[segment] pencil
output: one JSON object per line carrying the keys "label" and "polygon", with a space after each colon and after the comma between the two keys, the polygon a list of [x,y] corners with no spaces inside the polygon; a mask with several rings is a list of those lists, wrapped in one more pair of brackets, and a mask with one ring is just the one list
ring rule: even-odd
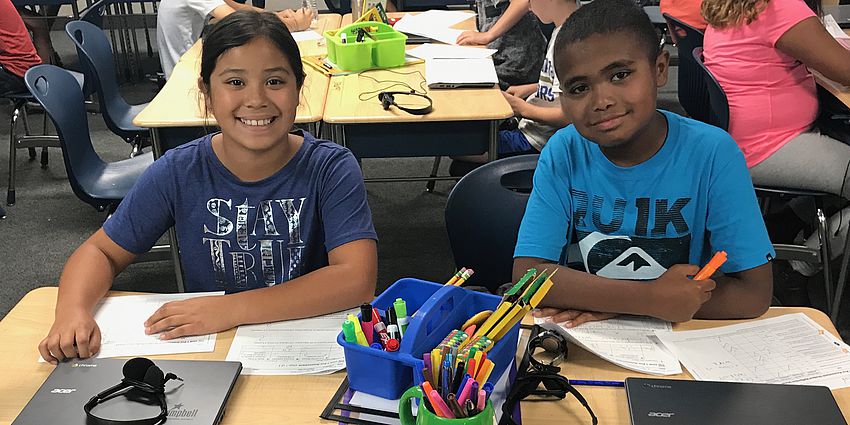
{"label": "pencil", "polygon": [[693,280],[704,280],[710,278],[722,264],[726,261],[727,257],[727,253],[724,251],[718,251],[704,267],[694,276]]}
{"label": "pencil", "polygon": [[463,267],[448,281],[447,281],[445,285],[453,285],[459,280],[462,275],[466,270],[466,269],[467,268]]}

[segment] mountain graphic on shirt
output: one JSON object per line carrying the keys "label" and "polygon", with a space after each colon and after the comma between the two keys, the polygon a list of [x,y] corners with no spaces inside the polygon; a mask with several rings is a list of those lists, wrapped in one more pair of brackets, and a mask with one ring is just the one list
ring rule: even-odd
{"label": "mountain graphic on shirt", "polygon": [[588,232],[577,230],[576,234],[579,248],[586,271],[596,275],[614,279],[643,280],[655,279],[665,272],[670,266],[677,264],[688,264],[691,234],[676,237],[660,238],[652,238],[618,235],[607,235],[598,231]]}

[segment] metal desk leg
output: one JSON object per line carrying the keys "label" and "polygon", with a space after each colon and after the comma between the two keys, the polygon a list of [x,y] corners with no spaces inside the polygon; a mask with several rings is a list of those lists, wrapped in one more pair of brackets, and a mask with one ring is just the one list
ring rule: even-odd
{"label": "metal desk leg", "polygon": [[6,211],[0,205],[0,219],[5,219],[6,217]]}
{"label": "metal desk leg", "polygon": [[488,162],[498,159],[498,135],[499,121],[494,120],[490,122],[490,145],[488,151]]}
{"label": "metal desk leg", "polygon": [[[185,292],[185,288],[182,270],[182,266],[180,261],[179,248],[175,228],[173,227],[168,230],[168,234],[170,243],[170,249],[172,262],[174,269],[178,292],[182,293]],[[153,154],[155,159],[159,158],[162,154],[161,138],[160,137],[159,129],[154,128],[150,130],[151,134],[151,142]]]}
{"label": "metal desk leg", "polygon": [[848,267],[850,266],[850,235],[846,235],[845,238],[844,250],[842,252],[842,259],[834,296],[830,310],[828,305],[828,310],[830,313],[830,318],[833,324],[836,324],[839,317],[839,310],[847,278]]}

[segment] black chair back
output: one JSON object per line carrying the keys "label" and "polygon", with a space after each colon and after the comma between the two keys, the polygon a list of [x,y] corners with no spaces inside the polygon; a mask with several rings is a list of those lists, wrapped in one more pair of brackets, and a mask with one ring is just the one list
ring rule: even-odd
{"label": "black chair back", "polygon": [[494,293],[499,286],[512,281],[513,254],[519,228],[532,187],[532,179],[539,155],[521,155],[491,162],[474,170],[462,178],[453,189],[448,198],[445,212],[446,226],[456,266],[473,268],[476,272],[470,279],[470,285],[484,286]]}
{"label": "black chair back", "polygon": [[663,16],[667,23],[670,36],[678,50],[678,95],[680,104],[691,118],[705,122],[709,113],[708,96],[705,83],[698,65],[693,61],[692,52],[695,48],[702,47],[704,37],[702,32],[665,13]]}
{"label": "black chair back", "polygon": [[78,20],[69,22],[66,26],[66,31],[75,45],[82,69],[85,73],[86,82],[92,81],[97,93],[101,111],[106,124],[112,132],[126,138],[136,136],[134,131],[129,132],[118,123],[118,117],[123,117],[130,114],[131,107],[121,96],[114,69],[113,53],[107,37],[101,29],[89,22]]}
{"label": "black chair back", "polygon": [[106,12],[106,8],[112,0],[99,0],[85,9],[85,10],[80,13],[80,20],[92,23],[98,27],[103,29],[103,17]]}
{"label": "black chair back", "polygon": [[703,49],[701,47],[693,49],[691,57],[697,65],[708,92],[708,104],[710,107],[708,113],[704,122],[718,127],[724,130],[728,131],[729,123],[729,109],[727,97],[724,91],[716,79],[705,66],[703,62]]}
{"label": "black chair back", "polygon": [[25,75],[25,83],[30,91],[42,105],[54,124],[59,137],[69,181],[74,192],[79,198],[101,210],[105,209],[105,204],[92,198],[90,192],[86,190],[102,172],[106,165],[97,154],[92,146],[82,92],[76,79],[64,69],[51,65],[39,65],[29,69]]}

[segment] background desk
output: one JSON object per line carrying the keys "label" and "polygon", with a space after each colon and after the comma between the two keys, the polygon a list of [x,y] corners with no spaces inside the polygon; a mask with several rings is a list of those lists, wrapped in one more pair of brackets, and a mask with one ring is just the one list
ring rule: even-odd
{"label": "background desk", "polygon": [[[0,323],[0,358],[4,359],[0,367],[0,425],[7,425],[16,417],[53,369],[51,365],[37,362],[37,344],[47,333],[52,323],[57,291],[57,287],[42,287],[29,292]],[[345,376],[343,371],[329,375],[313,376],[240,376],[229,401],[222,425],[279,423],[288,425],[330,423],[319,419],[319,415]],[[522,402],[523,423],[527,425],[541,424],[590,423],[586,412],[572,397],[559,402]],[[645,376],[612,365],[576,347],[571,345],[568,362],[561,366],[565,374],[574,379],[622,380],[628,376]],[[623,388],[596,387],[580,387],[581,392],[585,396],[600,419],[600,425],[628,425],[627,404]],[[236,330],[218,333],[215,352],[159,356],[153,358],[219,360],[224,359]],[[838,334],[825,315],[813,309],[801,308],[773,308],[766,316],[803,312],[832,333]],[[675,330],[698,329],[730,324],[737,321],[692,321],[675,326]],[[842,389],[833,392],[846,418],[850,418],[850,389]],[[690,374],[684,373],[677,378],[690,379]]]}
{"label": "background desk", "polygon": [[[490,161],[497,157],[497,130],[500,122],[513,116],[513,112],[498,87],[487,88],[426,90],[433,103],[433,112],[420,116],[409,114],[392,107],[385,112],[376,96],[382,88],[391,91],[404,91],[406,87],[395,85],[389,81],[403,81],[416,90],[421,91],[424,85],[425,69],[424,63],[385,70],[366,71],[365,75],[384,82],[378,83],[359,74],[332,77],[322,120],[329,130],[323,135],[349,148],[358,158],[439,156],[480,154],[487,150]],[[455,28],[469,30],[475,28],[475,15],[470,13],[468,19],[456,25]],[[432,176],[379,179],[395,181],[435,180]],[[342,18],[341,28],[351,22],[351,14],[347,14]],[[361,101],[358,97],[365,92],[375,92],[365,95],[369,99]],[[402,17],[404,13],[391,13],[390,17]]]}

